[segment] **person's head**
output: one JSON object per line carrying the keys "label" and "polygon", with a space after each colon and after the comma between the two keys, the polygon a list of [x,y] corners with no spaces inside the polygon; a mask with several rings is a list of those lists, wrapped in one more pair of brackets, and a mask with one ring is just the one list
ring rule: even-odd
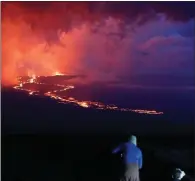
{"label": "person's head", "polygon": [[178,168],[177,167],[174,171],[174,172],[172,176],[173,179],[180,180],[185,176],[185,172]]}
{"label": "person's head", "polygon": [[132,135],[131,135],[129,139],[130,142],[137,146],[137,140],[136,136]]}

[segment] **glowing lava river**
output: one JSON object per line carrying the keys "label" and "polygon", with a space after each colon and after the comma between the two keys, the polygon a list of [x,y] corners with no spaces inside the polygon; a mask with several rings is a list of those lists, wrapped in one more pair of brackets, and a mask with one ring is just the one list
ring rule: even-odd
{"label": "glowing lava river", "polygon": [[[75,88],[73,85],[69,85],[45,83],[42,79],[51,78],[58,78],[65,75],[58,73],[53,74],[55,75],[49,76],[34,76],[36,75],[24,77],[22,76],[17,78],[18,82],[18,85],[17,85],[12,88],[19,90],[25,91],[29,93],[29,95],[44,95],[56,100],[57,102],[65,104],[71,104],[80,106],[80,107],[106,110],[125,111],[134,112],[142,114],[154,114],[158,115],[159,114],[163,114],[163,112],[158,112],[154,110],[131,109],[127,108],[121,108],[115,105],[106,105],[100,102],[82,101],[80,101],[72,97],[62,96],[59,94]],[[47,87],[43,90],[41,90],[34,87],[36,87],[41,85]]]}

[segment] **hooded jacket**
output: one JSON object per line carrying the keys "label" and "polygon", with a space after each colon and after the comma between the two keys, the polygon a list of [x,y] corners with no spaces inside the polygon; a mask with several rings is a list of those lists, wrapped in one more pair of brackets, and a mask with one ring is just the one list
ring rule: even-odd
{"label": "hooded jacket", "polygon": [[130,140],[128,141],[130,142],[123,143],[119,145],[119,146],[114,149],[112,153],[114,154],[120,152],[121,152],[123,153],[123,157],[125,164],[131,164],[131,163],[135,164],[136,163],[139,167],[140,170],[142,167],[143,160],[142,159],[142,151],[136,146],[137,144],[136,138],[135,136],[131,136]]}

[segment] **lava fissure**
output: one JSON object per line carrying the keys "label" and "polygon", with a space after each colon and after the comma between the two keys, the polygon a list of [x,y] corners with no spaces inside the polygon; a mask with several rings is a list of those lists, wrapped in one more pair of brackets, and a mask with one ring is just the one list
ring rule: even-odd
{"label": "lava fissure", "polygon": [[[41,91],[39,90],[34,90],[31,88],[24,88],[25,85],[40,85],[55,86],[61,89],[49,90],[48,92],[48,90],[43,93],[44,95],[56,100],[57,101],[60,103],[68,104],[72,104],[80,106],[84,108],[92,108],[106,110],[126,111],[138,113],[143,114],[154,114],[156,115],[163,114],[163,112],[158,112],[155,110],[149,110],[137,109],[121,108],[115,105],[106,105],[100,102],[82,101],[80,101],[72,97],[67,97],[58,95],[59,92],[61,92],[73,89],[76,88],[72,85],[67,85],[55,84],[51,84],[43,83],[39,81],[40,76],[37,76],[33,75],[26,78],[24,80],[24,77],[19,77],[17,78],[18,82],[18,85],[17,85],[12,88],[28,92],[30,96],[31,95],[41,95]],[[65,74],[57,73],[56,73],[52,75],[53,76],[62,76]],[[44,77],[48,77],[47,76],[44,76]],[[51,77],[52,76],[48,76],[49,77]]]}

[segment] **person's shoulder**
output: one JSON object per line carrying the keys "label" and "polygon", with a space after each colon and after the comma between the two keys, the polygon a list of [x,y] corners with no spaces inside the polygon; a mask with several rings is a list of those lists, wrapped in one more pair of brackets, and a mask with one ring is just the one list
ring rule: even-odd
{"label": "person's shoulder", "polygon": [[129,146],[129,142],[125,142],[124,141],[123,146]]}
{"label": "person's shoulder", "polygon": [[142,154],[142,150],[138,147],[136,146],[139,153]]}

